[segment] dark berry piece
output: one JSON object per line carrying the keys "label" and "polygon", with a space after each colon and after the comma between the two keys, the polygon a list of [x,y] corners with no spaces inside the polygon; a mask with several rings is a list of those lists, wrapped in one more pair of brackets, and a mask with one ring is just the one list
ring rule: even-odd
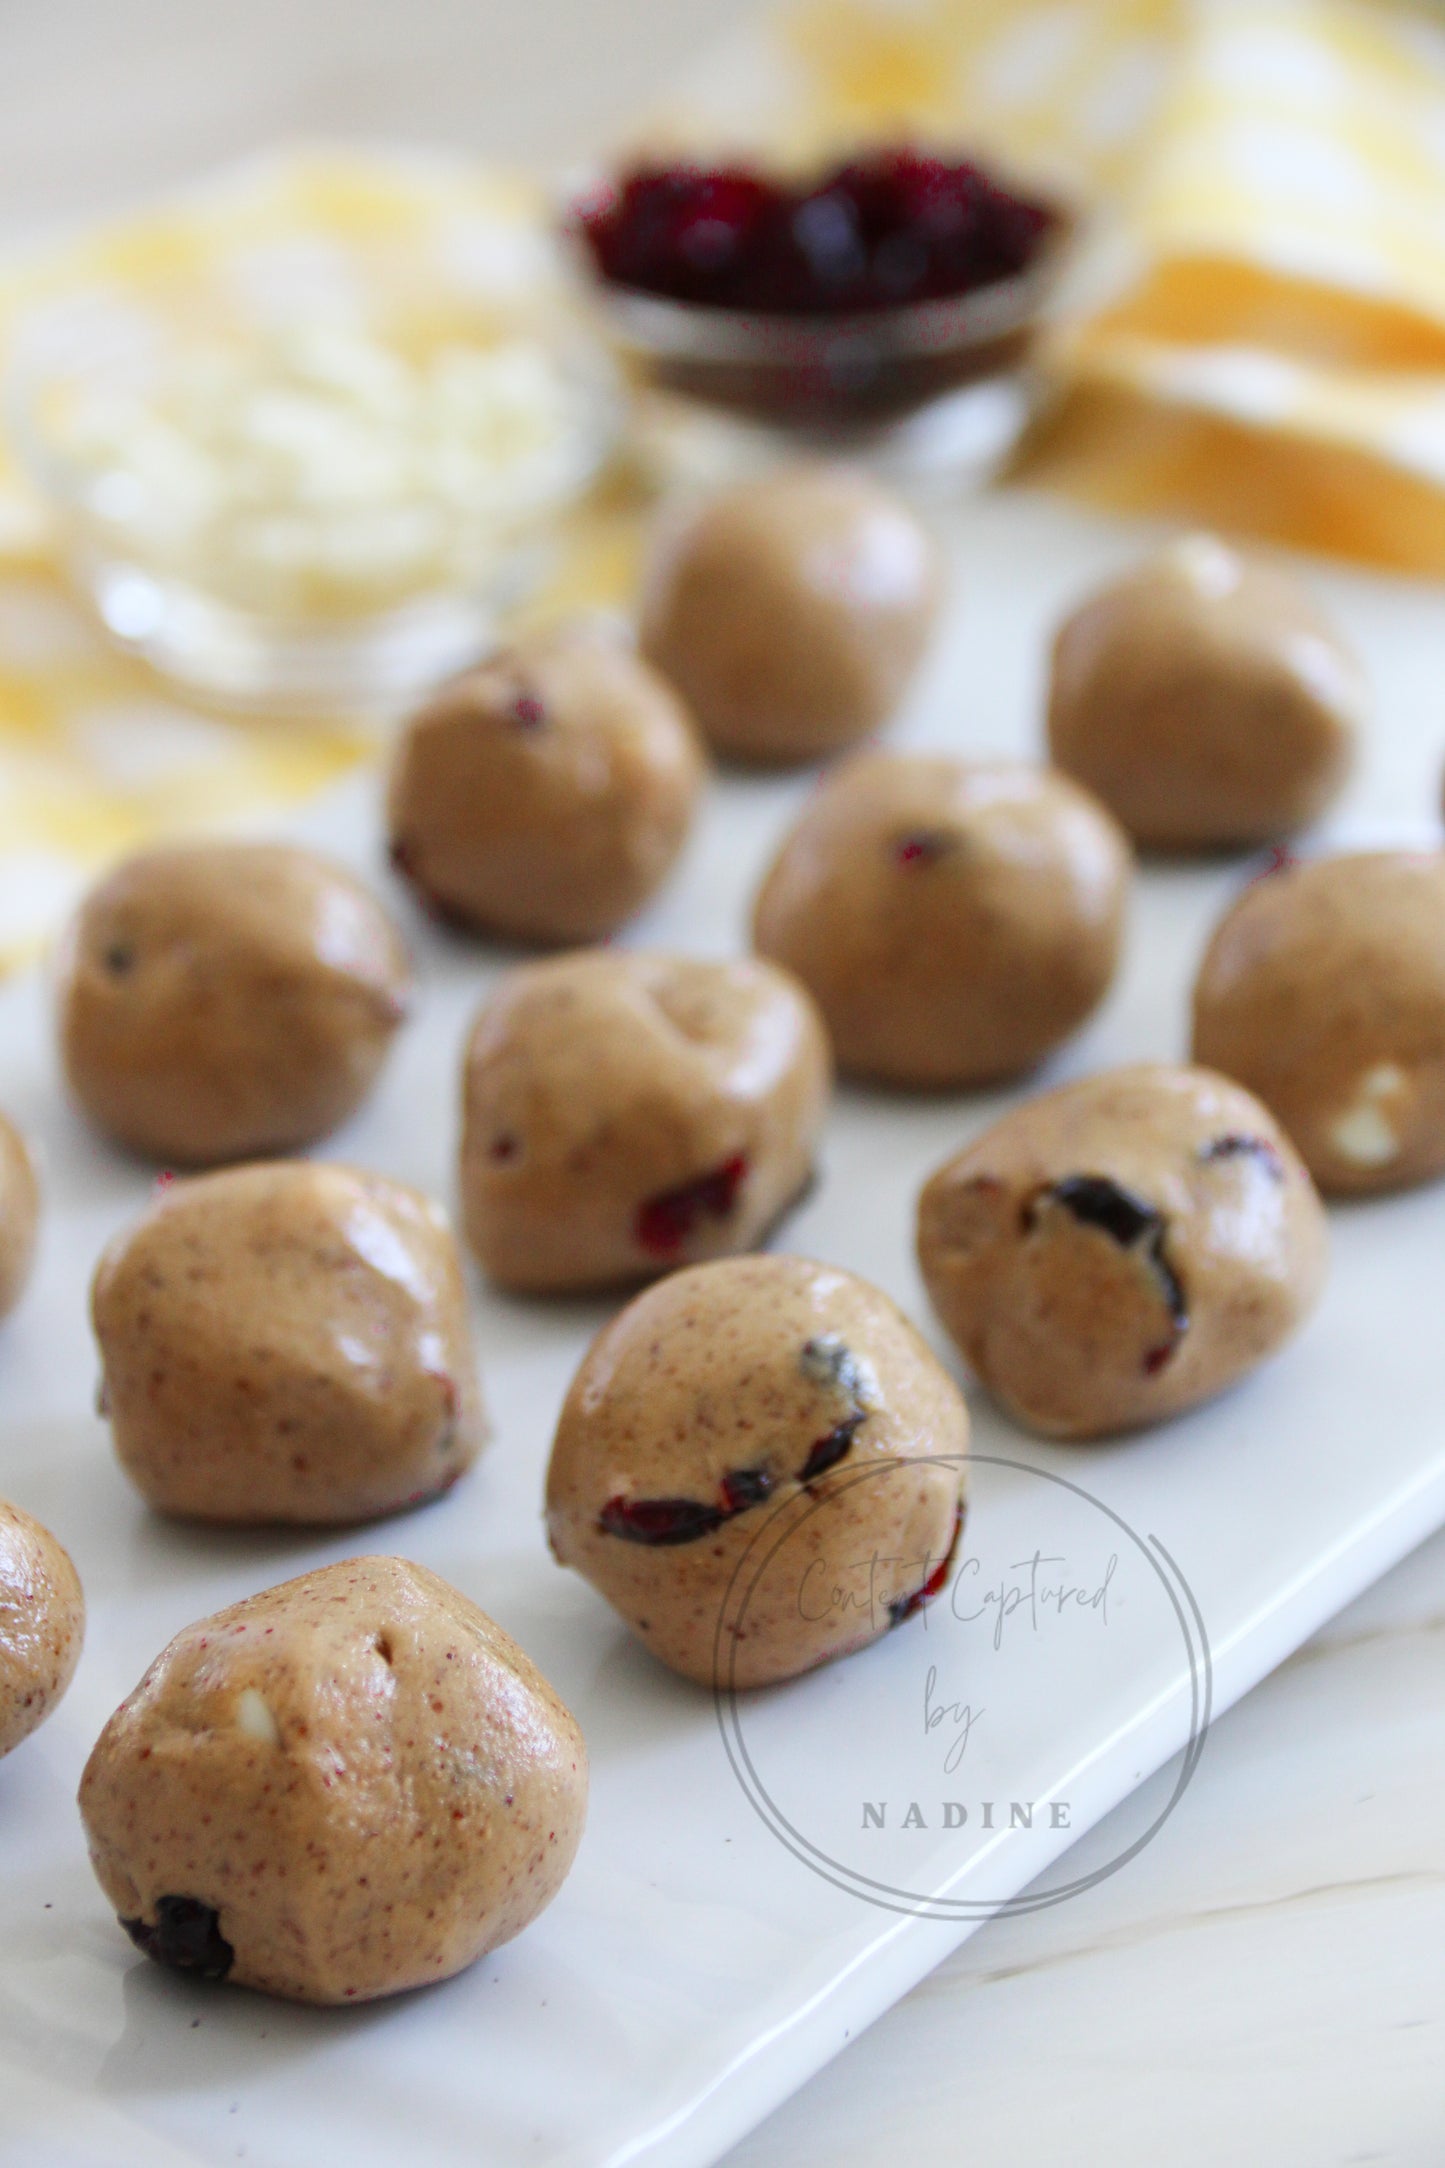
{"label": "dark berry piece", "polygon": [[113,941],[104,951],[103,958],[104,967],[112,976],[123,977],[133,969],[136,961],[135,950],[127,944]]}
{"label": "dark berry piece", "polygon": [[1066,1178],[1055,1184],[1045,1195],[1063,1206],[1082,1224],[1099,1227],[1123,1247],[1131,1247],[1160,1224],[1161,1216],[1155,1208],[1107,1176],[1079,1175]]}
{"label": "dark berry piece", "polygon": [[546,722],[546,710],[540,698],[528,692],[520,692],[511,704],[511,717],[520,726],[526,729],[540,728]]}
{"label": "dark berry piece", "polygon": [[234,1949],[219,1932],[219,1911],[197,1899],[181,1895],[166,1895],[156,1899],[154,1924],[138,1918],[119,1921],[137,1948],[156,1962],[207,1978],[223,1979],[234,1962]]}
{"label": "dark berry piece", "polygon": [[963,1529],[964,1508],[961,1503],[957,1510],[953,1535],[947,1552],[919,1588],[908,1595],[897,1598],[889,1605],[890,1625],[896,1627],[934,1600],[947,1584],[957,1553]]}
{"label": "dark berry piece", "polygon": [[651,1257],[674,1258],[699,1223],[705,1219],[724,1220],[732,1213],[749,1165],[745,1155],[738,1154],[695,1180],[646,1200],[636,1213],[633,1238]]}
{"label": "dark berry piece", "polygon": [[900,867],[923,867],[932,865],[958,848],[958,837],[946,830],[921,830],[907,833],[897,838],[893,846],[893,857]]}
{"label": "dark berry piece", "polygon": [[865,1412],[859,1412],[840,1423],[831,1431],[813,1444],[799,1477],[800,1482],[806,1485],[842,1459],[849,1451],[856,1432],[866,1418]]}
{"label": "dark berry piece", "polygon": [[802,1347],[799,1357],[800,1368],[811,1381],[822,1386],[835,1388],[856,1401],[863,1400],[868,1389],[868,1380],[862,1365],[840,1337],[832,1333],[810,1338]]}
{"label": "dark berry piece", "polygon": [[520,1141],[514,1134],[507,1132],[497,1134],[488,1147],[488,1158],[497,1164],[505,1164],[515,1159],[520,1151]]}
{"label": "dark berry piece", "polygon": [[1230,1133],[1215,1139],[1201,1149],[1199,1156],[1206,1164],[1246,1156],[1256,1161],[1276,1180],[1284,1180],[1284,1165],[1278,1149],[1266,1139],[1242,1133]]}
{"label": "dark berry piece", "polygon": [[603,1532],[636,1543],[654,1546],[676,1545],[698,1540],[719,1528],[727,1516],[723,1509],[684,1498],[641,1499],[636,1500],[614,1497],[604,1505],[598,1523]]}
{"label": "dark berry piece", "polygon": [[774,1476],[766,1466],[732,1471],[724,1477],[721,1488],[725,1507],[729,1515],[736,1514],[765,1501],[774,1489]]}

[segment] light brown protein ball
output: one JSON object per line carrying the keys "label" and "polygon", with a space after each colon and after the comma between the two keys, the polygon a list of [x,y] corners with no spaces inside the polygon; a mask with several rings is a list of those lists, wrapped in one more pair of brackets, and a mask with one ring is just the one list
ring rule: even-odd
{"label": "light brown protein ball", "polygon": [[460,1259],[444,1212],[420,1192],[370,1173],[305,1162],[252,1165],[179,1182],[105,1252],[95,1275],[90,1308],[103,1363],[103,1398],[121,1465],[151,1505],[165,1512],[216,1522],[329,1524],[365,1520],[418,1504],[450,1488],[475,1460],[487,1436]]}
{"label": "light brown protein ball", "polygon": [[303,2002],[335,2004],[366,2000],[447,1978],[520,1932],[555,1896],[571,1867],[585,1820],[588,1763],[579,1727],[541,1672],[487,1615],[433,1572],[395,1557],[361,1557],[315,1571],[246,1599],[179,1633],[106,1725],[85,1769],[79,1799],[97,1878],[131,1940],[157,1962]]}
{"label": "light brown protein ball", "polygon": [[681,520],[664,521],[655,539],[643,583],[641,650],[678,687],[711,744],[729,758],[767,764],[807,762],[853,744],[889,720],[923,654],[940,602],[942,581],[936,547],[912,511],[868,475],[843,465],[801,465],[736,484]]}
{"label": "light brown protein ball", "polygon": [[435,912],[522,941],[583,943],[604,938],[631,918],[658,888],[675,861],[690,827],[706,771],[700,741],[682,704],[661,677],[617,639],[574,626],[521,640],[443,688],[413,719],[399,743],[390,779],[388,813],[393,861]]}
{"label": "light brown protein ball", "polygon": [[1253,846],[1297,831],[1320,817],[1347,781],[1367,700],[1360,667],[1306,595],[1284,574],[1242,555],[1210,535],[1186,535],[1084,603],[1064,623],[1055,640],[1048,714],[1049,741],[1054,762],[1098,794],[1141,845],[1181,850]]}
{"label": "light brown protein ball", "polygon": [[7,1755],[48,1717],[69,1686],[82,1650],[85,1616],[81,1584],[69,1556],[49,1530],[18,1508],[0,1499],[0,1757]]}
{"label": "light brown protein ball", "polygon": [[305,850],[277,845],[208,843],[146,851],[124,862],[90,891],[65,939],[60,956],[59,1012],[62,1060],[72,1092],[97,1126],[140,1155],[181,1165],[202,1165],[296,1149],[327,1134],[357,1107],[368,1091],[408,1006],[411,970],[401,938],[376,900],[347,870]]}
{"label": "light brown protein ball", "polygon": [[756,949],[796,973],[819,1002],[842,1071],[907,1087],[969,1086],[1011,1077],[1033,1066],[1079,1026],[1105,995],[1117,967],[1131,868],[1131,849],[1112,817],[1079,786],[1048,770],[1010,763],[967,764],[936,754],[857,754],[826,779],[785,839],[757,897],[753,927]]}
{"label": "light brown protein ball", "polygon": [[918,1224],[918,1259],[936,1311],[982,1383],[1019,1422],[1049,1437],[1082,1440],[1154,1423],[1218,1393],[1278,1348],[1314,1308],[1326,1267],[1326,1220],[1306,1170],[1268,1112],[1244,1090],[1207,1070],[1141,1063],[1071,1083],[1020,1105],[935,1172],[921,1194]]}
{"label": "light brown protein ball", "polygon": [[624,1285],[689,1262],[748,1249],[759,1242],[810,1181],[832,1081],[825,1032],[809,997],[788,975],[754,959],[720,962],[620,951],[591,952],[520,967],[506,974],[474,1025],[465,1062],[461,1188],[468,1239],[490,1277],[503,1287],[536,1293]]}
{"label": "light brown protein ball", "polygon": [[13,1310],[26,1284],[33,1260],[40,1208],[39,1188],[34,1167],[23,1139],[7,1118],[0,1114],[0,1318]]}
{"label": "light brown protein ball", "polygon": [[851,1273],[793,1256],[764,1256],[711,1263],[675,1273],[637,1297],[593,1342],[563,1404],[547,1478],[547,1532],[557,1560],[583,1574],[661,1661],[700,1684],[751,1687],[786,1678],[867,1645],[927,1603],[945,1586],[962,1525],[968,1416],[958,1389],[890,1299]]}
{"label": "light brown protein ball", "polygon": [[1194,988],[1193,1054],[1258,1092],[1288,1132],[1321,1189],[1330,1194],[1360,1194],[1410,1186],[1445,1171],[1445,856],[1396,851],[1333,856],[1284,866],[1250,885],[1217,925]]}

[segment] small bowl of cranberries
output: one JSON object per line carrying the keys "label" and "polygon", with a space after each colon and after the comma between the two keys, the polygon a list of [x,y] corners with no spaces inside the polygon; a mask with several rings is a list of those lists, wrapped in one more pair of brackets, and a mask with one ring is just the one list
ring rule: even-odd
{"label": "small bowl of cranberries", "polygon": [[1002,457],[1017,436],[1031,407],[1025,368],[1074,223],[1062,206],[1016,191],[973,162],[886,148],[792,182],[744,165],[639,164],[583,193],[569,208],[567,230],[615,343],[645,383],[751,420],[831,440],[883,434],[941,403],[973,407],[980,448]]}

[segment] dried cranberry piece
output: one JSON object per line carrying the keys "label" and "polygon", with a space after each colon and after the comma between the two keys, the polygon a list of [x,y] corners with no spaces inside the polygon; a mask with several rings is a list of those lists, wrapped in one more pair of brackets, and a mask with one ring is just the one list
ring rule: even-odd
{"label": "dried cranberry piece", "polygon": [[1078,1175],[1064,1178],[1039,1194],[1026,1210],[1026,1225],[1035,1224],[1040,1203],[1049,1199],[1063,1206],[1080,1224],[1097,1227],[1123,1248],[1140,1252],[1155,1275],[1171,1322],[1171,1339],[1147,1353],[1143,1362],[1146,1374],[1155,1375],[1171,1357],[1189,1322],[1188,1307],[1183,1284],[1164,1251],[1168,1225],[1162,1212],[1108,1176]]}
{"label": "dried cranberry piece", "polygon": [[800,1482],[806,1485],[842,1459],[850,1449],[854,1435],[865,1419],[865,1413],[860,1411],[841,1422],[831,1431],[813,1444],[799,1477]]}
{"label": "dried cranberry piece", "polygon": [[546,710],[541,698],[528,692],[519,692],[511,703],[510,715],[512,720],[524,729],[540,728],[546,721]]}
{"label": "dried cranberry piece", "polygon": [[954,1563],[963,1530],[964,1507],[961,1502],[957,1509],[954,1530],[947,1552],[919,1588],[908,1595],[895,1599],[889,1606],[890,1626],[897,1626],[933,1601],[946,1585]]}
{"label": "dried cranberry piece", "polygon": [[893,848],[894,861],[901,867],[932,865],[958,847],[958,838],[947,830],[919,830],[909,832],[897,838]]}
{"label": "dried cranberry piece", "polygon": [[230,1970],[234,1959],[233,1946],[219,1933],[219,1912],[199,1899],[182,1895],[164,1895],[156,1900],[154,1924],[138,1918],[119,1921],[137,1948],[156,1962],[208,1978],[223,1979]]}
{"label": "dried cranberry piece", "polygon": [[725,1507],[729,1515],[736,1514],[765,1501],[774,1489],[774,1476],[766,1466],[734,1471],[724,1476],[721,1488]]}
{"label": "dried cranberry piece", "polygon": [[603,1532],[636,1543],[653,1546],[675,1545],[698,1540],[716,1530],[727,1516],[724,1509],[686,1498],[628,1499],[618,1496],[607,1501],[598,1520]]}
{"label": "dried cranberry piece", "polygon": [[634,1237],[640,1247],[653,1257],[668,1258],[676,1256],[701,1219],[726,1219],[734,1209],[738,1192],[749,1170],[746,1156],[736,1153],[717,1168],[680,1187],[657,1195],[641,1204],[634,1222]]}
{"label": "dried cranberry piece", "polygon": [[1266,1139],[1244,1133],[1229,1133],[1215,1139],[1201,1149],[1199,1156],[1202,1161],[1210,1163],[1237,1157],[1253,1157],[1275,1180],[1284,1180],[1284,1167],[1282,1158],[1276,1147]]}

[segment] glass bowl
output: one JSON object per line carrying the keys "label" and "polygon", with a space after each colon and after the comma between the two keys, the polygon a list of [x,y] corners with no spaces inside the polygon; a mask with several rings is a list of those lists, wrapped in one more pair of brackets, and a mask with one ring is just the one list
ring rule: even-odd
{"label": "glass bowl", "polygon": [[[494,635],[498,615],[536,590],[556,557],[559,519],[591,489],[620,442],[624,404],[616,369],[599,344],[570,322],[471,344],[454,337],[430,356],[404,355],[380,335],[316,322],[264,341],[93,300],[32,318],[18,339],[6,397],[9,432],[20,463],[50,509],[69,571],[112,639],[197,697],[233,708],[323,714],[388,714],[476,655]],[[526,456],[503,460],[497,430],[529,415]]]}

